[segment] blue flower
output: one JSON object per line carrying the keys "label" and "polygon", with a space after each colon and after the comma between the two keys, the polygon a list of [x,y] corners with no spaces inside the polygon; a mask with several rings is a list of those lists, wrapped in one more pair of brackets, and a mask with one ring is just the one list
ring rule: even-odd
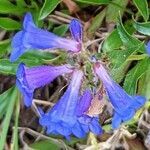
{"label": "blue flower", "polygon": [[24,100],[25,105],[28,107],[32,104],[33,94],[33,93],[35,89],[43,86],[49,83],[54,80],[54,79],[60,75],[67,73],[71,73],[73,71],[70,67],[69,65],[55,66],[57,67],[51,66],[43,66],[28,68],[22,63],[18,66],[18,67],[16,75],[17,77],[16,84],[21,93],[23,94]]}
{"label": "blue flower", "polygon": [[[67,51],[77,52],[80,51],[81,47],[81,42],[79,42],[79,37],[77,37],[77,35],[82,33],[80,32],[82,31],[80,22],[73,20],[71,21],[70,28],[71,32],[73,36],[74,40],[72,40],[60,37],[52,33],[45,30],[43,30],[39,28],[34,24],[31,13],[27,13],[24,18],[23,25],[23,29],[17,33],[15,35],[12,40],[12,50],[10,58],[10,61],[13,62],[17,60],[23,53],[30,49],[40,50],[53,49],[63,49]],[[78,30],[76,30],[76,27],[78,27]],[[80,33],[78,33],[79,31]]]}
{"label": "blue flower", "polygon": [[115,81],[113,81],[109,75],[106,70],[101,63],[97,62],[94,67],[95,72],[102,81],[105,88],[110,101],[112,103],[114,110],[114,115],[112,121],[112,127],[114,128],[118,128],[122,121],[123,122],[129,120],[133,117],[137,109],[138,109],[143,106],[146,100],[145,97],[141,96],[131,96],[126,93]]}
{"label": "blue flower", "polygon": [[76,19],[72,19],[70,23],[70,27],[69,25],[70,31],[74,40],[80,43],[82,43],[82,35],[83,31],[82,30],[82,26],[80,22]]}
{"label": "blue flower", "polygon": [[146,46],[146,51],[149,56],[150,56],[150,41],[149,41]]}
{"label": "blue flower", "polygon": [[51,110],[44,114],[42,112],[41,115],[42,115],[39,121],[41,125],[47,128],[47,133],[58,134],[60,134],[64,136],[68,139],[72,134],[79,138],[83,137],[90,131],[96,134],[101,134],[102,130],[97,117],[91,117],[87,115],[86,114],[86,110],[87,111],[90,105],[92,97],[90,91],[86,90],[81,98],[79,98],[79,93],[80,87],[83,77],[83,72],[79,70],[75,70],[73,74],[73,76],[71,82],[63,96],[60,99],[54,106]]}

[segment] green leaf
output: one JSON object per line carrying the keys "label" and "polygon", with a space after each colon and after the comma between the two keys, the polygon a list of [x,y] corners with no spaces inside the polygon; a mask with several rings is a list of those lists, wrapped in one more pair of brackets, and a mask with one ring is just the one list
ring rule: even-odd
{"label": "green leaf", "polygon": [[[123,43],[120,37],[120,33],[119,35],[118,30],[114,29],[116,30],[113,30],[113,32],[111,32],[104,42],[103,45],[102,49],[103,49],[104,52],[110,51],[118,49],[122,49],[121,48],[123,45]],[[128,33],[132,34],[135,30],[134,29],[132,26],[132,23],[129,19],[125,24],[125,29],[121,29],[121,30],[125,30],[129,32]],[[120,31],[121,33],[124,31]]]}
{"label": "green leaf", "polygon": [[150,22],[139,23],[139,22],[134,21],[134,24],[133,25],[137,31],[145,35],[146,35],[150,36]]}
{"label": "green leaf", "polygon": [[109,4],[111,0],[75,0],[82,3],[83,3],[95,5],[105,4]]}
{"label": "green leaf", "polygon": [[[120,37],[120,34],[119,34],[117,29],[116,29],[112,31],[105,40],[103,44],[102,50],[105,52],[120,49],[123,47],[123,43]],[[129,32],[128,33],[132,34],[135,30],[132,25],[133,20],[132,23],[129,19],[125,24],[125,30]]]}
{"label": "green leaf", "polygon": [[116,82],[120,83],[123,79],[131,63],[132,62],[127,61],[129,62],[125,61],[122,65],[119,66],[121,67],[116,68],[112,68],[111,70],[111,74],[113,78]]}
{"label": "green leaf", "polygon": [[14,150],[19,150],[18,145],[18,124],[20,111],[20,97],[21,99],[20,95],[21,96],[18,92],[18,96],[19,98],[17,99],[15,111],[15,125],[13,129],[13,135],[11,143],[13,143],[11,145],[11,149]]}
{"label": "green leaf", "polygon": [[2,1],[2,0],[0,2],[0,13],[5,14],[12,14],[21,15],[26,12],[29,11],[27,8],[19,7],[15,5],[10,2],[5,0],[6,1]]}
{"label": "green leaf", "polygon": [[18,22],[10,18],[4,17],[2,17],[4,18],[0,17],[0,28],[7,30],[19,30],[21,28],[21,24]]}
{"label": "green leaf", "polygon": [[144,59],[149,55],[145,54],[140,54],[142,55],[132,55],[127,58],[127,61],[140,60]]}
{"label": "green leaf", "polygon": [[4,74],[8,74],[6,75],[11,74],[15,74],[16,72],[16,70],[18,65],[15,61],[15,63],[11,63],[8,59],[0,59],[0,73]]}
{"label": "green leaf", "polygon": [[61,148],[61,146],[56,144],[49,140],[47,140],[43,141],[37,142],[29,146],[32,148],[38,150],[42,150],[43,148],[43,144],[44,146],[44,150],[50,150],[51,149],[56,150],[60,150]]}
{"label": "green leaf", "polygon": [[147,71],[148,67],[148,66],[150,63],[150,59],[148,58],[145,59],[140,61],[134,68],[130,70],[126,76],[124,83],[124,86],[123,86],[127,92],[128,93],[132,95],[135,95],[136,93],[137,87],[137,83],[141,76]]}
{"label": "green leaf", "polygon": [[6,54],[10,46],[10,39],[8,39],[6,40],[0,41],[0,57],[1,57]]}
{"label": "green leaf", "polygon": [[12,91],[12,88],[10,88],[10,89],[0,95],[0,119],[2,119],[3,115],[6,113],[8,105],[10,101],[9,100],[10,97],[7,95],[10,95]]}
{"label": "green leaf", "polygon": [[142,15],[145,21],[147,21],[149,17],[149,13],[147,0],[133,0],[133,1],[141,15]]}
{"label": "green leaf", "polygon": [[94,36],[94,35],[96,31],[101,25],[105,16],[106,12],[106,9],[103,9],[101,12],[94,17],[89,28],[87,32],[88,36],[90,37]]}
{"label": "green leaf", "polygon": [[53,54],[54,53],[39,51],[35,50],[32,50],[28,51],[21,56],[18,60],[17,63],[23,62],[24,63],[29,66],[34,66],[43,64],[45,61],[49,61],[57,57],[57,55]]}
{"label": "green leaf", "polygon": [[26,6],[25,0],[16,0],[17,4],[17,6]]}
{"label": "green leaf", "polygon": [[[9,92],[7,90],[7,96],[5,100],[9,101],[8,106],[7,108],[5,117],[2,123],[2,130],[0,136],[0,150],[2,150],[4,147],[5,143],[8,130],[10,123],[11,117],[13,113],[14,106],[17,99],[17,92],[18,94],[16,87],[15,89],[14,87],[10,89]],[[3,99],[3,95],[4,97],[3,93],[1,96],[0,94],[0,99]]]}
{"label": "green leaf", "polygon": [[145,73],[142,77],[142,79],[141,77],[138,83],[138,93],[143,94],[149,101],[150,99],[150,80],[149,79],[150,75],[150,65],[149,63],[147,71]]}
{"label": "green leaf", "polygon": [[42,8],[41,9],[39,15],[39,20],[41,20],[48,16],[57,6],[61,1],[62,0],[45,0],[45,1]]}
{"label": "green leaf", "polygon": [[64,36],[68,29],[68,25],[64,24],[63,24],[59,26],[54,28],[53,33],[54,33],[60,36]]}
{"label": "green leaf", "polygon": [[30,67],[44,64],[47,61],[49,61],[57,57],[57,55],[49,53],[50,52],[43,52],[32,50],[34,51],[29,51],[24,54],[15,62],[11,63],[9,59],[0,59],[0,73],[4,74],[8,74],[6,75],[10,74],[14,75],[16,72],[16,70],[18,66],[21,62],[25,63],[26,65]]}
{"label": "green leaf", "polygon": [[[137,51],[141,48],[142,45],[143,47],[143,44],[139,45],[136,49],[134,48],[128,48],[120,50],[114,50],[107,52],[109,58],[112,65],[112,68],[111,73],[114,79],[118,82],[120,82],[123,78],[125,74],[126,73],[129,66],[131,62],[132,61],[127,60],[131,57],[133,56],[131,55],[135,55]],[[116,58],[117,56],[117,60]]]}
{"label": "green leaf", "polygon": [[124,1],[118,0],[112,0],[110,4],[107,6],[106,17],[106,22],[110,24],[111,23],[116,23],[118,20],[119,14],[119,12],[122,17],[123,13],[124,12],[129,1],[130,0],[122,0]]}
{"label": "green leaf", "polygon": [[[138,47],[143,43],[137,39],[136,38],[131,36],[126,30],[123,25],[121,21],[120,22],[117,27],[118,32],[123,43],[126,47],[131,48],[136,48]],[[145,48],[144,43],[142,47],[141,45],[141,49],[139,51],[144,53],[145,52]]]}
{"label": "green leaf", "polygon": [[103,44],[103,47],[102,48],[104,52],[111,51],[115,49],[120,49],[120,48],[122,45],[123,44],[121,40],[117,30],[115,30],[111,33],[110,34],[106,39]]}

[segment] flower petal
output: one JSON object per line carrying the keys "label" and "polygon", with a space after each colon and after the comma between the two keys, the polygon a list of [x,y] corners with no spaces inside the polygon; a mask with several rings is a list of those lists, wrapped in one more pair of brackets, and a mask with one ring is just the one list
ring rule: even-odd
{"label": "flower petal", "polygon": [[55,113],[54,114],[57,116],[61,116],[62,119],[64,117],[62,116],[72,117],[75,113],[76,108],[78,100],[80,86],[82,81],[83,76],[83,72],[79,70],[75,70],[73,74],[73,76],[71,82],[69,86],[64,94],[53,108],[52,107],[51,114]]}
{"label": "flower petal", "polygon": [[64,65],[55,67],[51,66],[43,66],[28,68],[22,63],[18,66],[16,77],[17,75],[17,80],[16,82],[19,89],[23,95],[24,97],[25,104],[26,106],[30,106],[32,102],[32,100],[34,89],[41,87],[53,81],[56,77],[65,73],[71,73],[72,71],[72,70],[68,65]]}
{"label": "flower petal", "polygon": [[70,31],[72,35],[72,37],[75,39],[73,40],[77,40],[76,41],[81,43],[82,41],[82,34],[83,30],[82,32],[82,26],[79,20],[75,19],[72,19],[70,23],[70,28],[69,26],[70,30]]}
{"label": "flower petal", "polygon": [[83,94],[83,95],[79,101],[76,113],[77,113],[77,116],[80,116],[84,114],[84,112],[86,112],[90,106],[92,98],[91,91],[88,89],[86,89]]}
{"label": "flower petal", "polygon": [[118,128],[122,121],[121,117],[116,113],[115,113],[112,119],[112,128],[114,129]]}
{"label": "flower petal", "polygon": [[22,36],[23,37],[24,37],[24,33],[25,32],[21,31],[17,33],[15,33],[17,34],[13,37],[11,45],[13,49],[13,51],[11,52],[10,59],[11,63],[12,62],[16,60],[24,53],[25,53],[26,49],[26,47],[24,47],[23,42]]}
{"label": "flower petal", "polygon": [[92,121],[89,126],[90,129],[94,134],[99,135],[103,133],[102,128],[99,123],[98,120],[99,119],[94,117],[92,120]]}
{"label": "flower petal", "polygon": [[131,119],[134,115],[136,110],[143,106],[146,100],[144,97],[140,96],[132,96],[128,95],[122,87],[114,81],[111,78],[104,67],[103,68],[102,64],[97,62],[94,67],[95,71],[95,72],[102,81],[104,86],[106,90],[106,92],[114,108],[115,112],[112,123],[113,127],[115,128],[119,126],[119,123],[121,123],[121,121],[126,121]]}
{"label": "flower petal", "polygon": [[150,54],[150,41],[149,41],[146,46],[146,51],[149,56]]}
{"label": "flower petal", "polygon": [[75,136],[79,138],[81,138],[85,137],[86,133],[85,134],[84,129],[83,131],[79,123],[78,122],[74,125],[76,126],[73,126],[72,131]]}
{"label": "flower petal", "polygon": [[143,96],[136,95],[138,96],[133,96],[133,100],[134,98],[133,102],[132,107],[137,110],[138,109],[144,105],[146,101],[146,98]]}
{"label": "flower petal", "polygon": [[74,40],[70,40],[65,38],[60,37],[52,33],[45,30],[43,30],[37,27],[36,26],[33,21],[32,16],[30,13],[27,13],[24,19],[23,26],[23,30],[17,33],[16,34],[12,40],[12,49],[13,49],[10,57],[10,61],[15,61],[26,51],[30,49],[44,50],[47,49],[63,49],[67,51],[77,52],[80,51],[81,47],[80,48],[80,43]]}

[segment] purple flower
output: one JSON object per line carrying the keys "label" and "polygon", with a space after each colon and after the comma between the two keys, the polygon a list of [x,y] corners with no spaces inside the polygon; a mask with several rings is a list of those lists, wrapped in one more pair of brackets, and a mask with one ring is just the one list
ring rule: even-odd
{"label": "purple flower", "polygon": [[16,84],[19,89],[20,90],[24,97],[24,102],[27,107],[31,105],[32,103],[33,93],[35,89],[43,86],[51,82],[57,77],[60,75],[67,73],[71,73],[73,71],[70,67],[69,65],[64,65],[55,67],[53,66],[43,66],[28,68],[22,63],[18,66],[17,74],[16,75],[17,77]]}
{"label": "purple flower", "polygon": [[73,39],[80,43],[82,43],[82,35],[83,31],[82,30],[82,26],[80,22],[76,19],[72,19],[69,27],[72,35]]}
{"label": "purple flower", "polygon": [[41,125],[47,128],[47,133],[58,134],[65,136],[68,140],[71,134],[72,134],[79,138],[83,137],[90,131],[91,131],[96,134],[101,134],[102,132],[101,126],[99,125],[98,118],[96,117],[90,117],[85,114],[88,109],[91,102],[92,97],[90,91],[86,90],[81,98],[79,98],[79,93],[80,87],[83,77],[83,72],[79,70],[75,70],[73,74],[73,76],[71,82],[63,96],[60,99],[49,112],[45,113],[41,113],[42,115],[39,121]]}
{"label": "purple flower", "polygon": [[149,56],[150,56],[150,41],[149,41],[146,46],[146,51]]}
{"label": "purple flower", "polygon": [[[77,37],[80,33],[81,35],[82,28],[81,30],[81,25],[77,20],[73,20],[70,25],[70,29],[73,36],[74,40],[72,40],[60,37],[52,33],[45,30],[43,30],[39,28],[34,24],[31,13],[27,13],[24,18],[23,26],[23,30],[20,31],[13,37],[12,42],[12,47],[13,49],[11,53],[10,60],[11,62],[15,61],[25,52],[30,49],[42,50],[49,49],[63,49],[67,51],[77,52],[81,50],[81,44],[79,41],[79,37]],[[78,27],[78,30],[76,30],[76,27]]]}
{"label": "purple flower", "polygon": [[137,109],[138,109],[143,106],[146,100],[145,97],[141,96],[131,96],[126,93],[115,81],[113,81],[109,75],[106,70],[101,63],[97,62],[94,67],[95,72],[102,81],[105,88],[108,96],[113,106],[114,110],[114,115],[112,121],[112,127],[114,128],[118,128],[122,121],[123,122],[129,120],[133,117]]}

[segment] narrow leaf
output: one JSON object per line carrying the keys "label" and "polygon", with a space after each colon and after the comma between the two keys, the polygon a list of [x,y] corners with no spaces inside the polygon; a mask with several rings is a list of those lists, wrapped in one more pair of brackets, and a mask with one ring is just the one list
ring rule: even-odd
{"label": "narrow leaf", "polygon": [[0,28],[2,28],[6,30],[19,30],[21,28],[21,24],[18,22],[10,18],[5,17],[1,18],[3,17],[0,17]]}
{"label": "narrow leaf", "polygon": [[41,20],[48,16],[57,6],[61,1],[62,0],[45,0],[45,1],[42,8],[41,9],[39,15],[39,20]]}
{"label": "narrow leaf", "polygon": [[7,95],[9,98],[9,103],[5,117],[2,124],[3,127],[1,132],[0,139],[0,150],[2,150],[4,147],[5,143],[8,130],[10,123],[11,118],[13,111],[16,99],[17,99],[17,89],[13,87],[12,89],[11,87],[11,92]]}
{"label": "narrow leaf", "polygon": [[134,24],[133,25],[137,31],[145,35],[146,35],[150,36],[150,22],[139,23],[139,22],[134,21]]}
{"label": "narrow leaf", "polygon": [[142,15],[145,21],[147,21],[149,17],[149,13],[147,0],[133,0],[133,1],[141,15]]}
{"label": "narrow leaf", "polygon": [[23,8],[23,7],[16,6],[10,2],[8,1],[3,1],[1,0],[0,3],[0,13],[5,14],[12,14],[21,15],[26,12],[29,11],[27,8]]}
{"label": "narrow leaf", "polygon": [[6,54],[10,46],[10,39],[8,39],[6,40],[0,41],[0,57],[1,57]]}
{"label": "narrow leaf", "polygon": [[75,0],[82,3],[83,3],[95,5],[105,4],[109,4],[111,0]]}
{"label": "narrow leaf", "polygon": [[118,20],[119,14],[119,12],[122,17],[123,13],[124,12],[129,1],[130,0],[122,0],[124,1],[116,0],[112,0],[112,4],[111,2],[107,7],[106,16],[106,21],[108,24],[112,23],[116,23]]}
{"label": "narrow leaf", "polygon": [[60,36],[64,36],[68,29],[68,25],[64,24],[63,24],[59,26],[54,28],[53,32],[58,35]]}
{"label": "narrow leaf", "polygon": [[[120,19],[120,22],[117,27],[118,32],[122,41],[126,47],[131,48],[136,48],[138,47],[143,43],[137,39],[134,37],[133,37],[127,32],[122,23]],[[138,51],[145,52],[145,48],[144,43],[142,47],[141,45],[141,49]]]}
{"label": "narrow leaf", "polygon": [[148,66],[150,63],[150,59],[148,58],[145,59],[140,61],[134,68],[129,71],[125,79],[124,83],[124,87],[127,92],[132,95],[135,95],[136,93],[137,87],[137,83],[141,76],[147,71],[148,67]]}
{"label": "narrow leaf", "polygon": [[89,28],[87,32],[90,37],[91,37],[95,34],[96,30],[100,27],[102,23],[106,13],[106,9],[103,10],[98,14],[94,17]]}

